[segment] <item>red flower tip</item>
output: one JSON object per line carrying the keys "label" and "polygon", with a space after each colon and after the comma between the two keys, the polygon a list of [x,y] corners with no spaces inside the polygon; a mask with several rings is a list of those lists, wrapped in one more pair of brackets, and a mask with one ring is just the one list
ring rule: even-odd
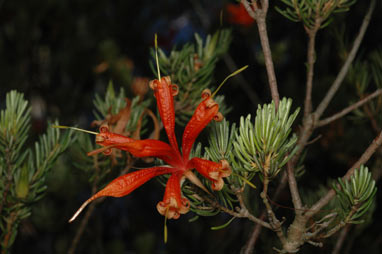
{"label": "red flower tip", "polygon": [[176,169],[169,167],[152,167],[154,168],[149,168],[136,171],[123,175],[115,179],[104,188],[95,194],[82,204],[82,205],[76,212],[69,221],[70,222],[76,219],[76,218],[87,205],[94,200],[98,198],[107,196],[114,197],[121,197],[127,195],[154,177],[162,174],[175,173]]}
{"label": "red flower tip", "polygon": [[223,177],[229,177],[232,172],[230,167],[228,161],[224,160],[222,160],[218,163],[196,157],[191,159],[191,165],[201,174],[212,182],[212,189],[215,190],[220,190],[223,188],[224,184]]}
{"label": "red flower tip", "polygon": [[232,24],[242,25],[243,26],[247,27],[251,26],[254,22],[254,19],[250,16],[242,3],[238,4],[240,5],[234,4],[228,4],[226,7],[226,9],[228,13],[228,22]]}
{"label": "red flower tip", "polygon": [[108,126],[106,125],[102,125],[99,130],[100,130],[100,133],[96,135],[96,143],[103,146],[112,146],[118,144],[133,142],[135,140],[133,139],[116,133],[110,132]]}
{"label": "red flower tip", "polygon": [[178,219],[180,216],[180,214],[184,214],[188,212],[190,208],[190,201],[186,198],[182,197],[181,193],[180,182],[180,174],[174,172],[170,177],[167,182],[164,196],[163,200],[157,204],[157,209],[160,214],[167,217],[167,219]]}
{"label": "red flower tip", "polygon": [[154,90],[154,92],[159,90],[157,89],[165,89],[167,85],[170,89],[171,93],[172,96],[176,96],[178,93],[178,87],[176,84],[172,84],[170,76],[164,76],[166,77],[162,77],[161,80],[155,79],[156,80],[151,80],[149,83],[150,88]]}

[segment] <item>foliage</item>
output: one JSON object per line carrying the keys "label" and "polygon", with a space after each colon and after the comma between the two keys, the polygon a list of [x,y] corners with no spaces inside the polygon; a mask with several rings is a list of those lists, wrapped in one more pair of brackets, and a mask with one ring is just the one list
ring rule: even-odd
{"label": "foliage", "polygon": [[248,171],[259,171],[265,176],[272,178],[276,176],[282,168],[294,154],[296,150],[295,146],[297,139],[295,135],[288,139],[288,137],[291,131],[291,127],[299,111],[299,109],[289,116],[292,100],[284,98],[280,103],[277,113],[274,103],[258,107],[254,125],[252,125],[250,114],[244,121],[244,117],[241,118],[239,132],[236,138],[234,149],[236,155]]}
{"label": "foliage", "polygon": [[333,13],[346,12],[357,0],[301,0],[303,1],[295,0],[280,0],[289,7],[284,10],[278,7],[275,9],[285,17],[292,21],[297,22],[301,21],[308,29],[312,29],[318,25],[321,29],[329,25],[333,20]]}
{"label": "foliage", "polygon": [[6,97],[6,108],[0,112],[0,194],[1,198],[0,209],[1,220],[0,221],[1,235],[0,237],[3,253],[7,252],[13,244],[16,237],[20,222],[31,215],[31,206],[43,197],[46,191],[46,177],[48,173],[52,168],[59,155],[63,153],[74,141],[74,137],[72,131],[66,132],[63,136],[58,129],[49,128],[46,134],[40,136],[39,141],[35,142],[33,150],[25,145],[29,137],[30,125],[30,115],[31,109],[28,105],[28,102],[24,99],[24,95],[15,91],[10,91]]}
{"label": "foliage", "polygon": [[[240,101],[243,96],[228,98],[235,101],[227,108],[222,95],[214,98],[224,114],[233,109],[238,122],[225,120],[209,125],[208,131],[191,153],[190,158],[199,157],[216,162],[227,160],[233,173],[224,179],[224,187],[218,191],[214,190],[211,180],[192,170],[202,184],[198,186],[183,178],[181,182],[182,194],[189,199],[195,216],[191,221],[203,216],[210,216],[195,223],[215,222],[223,217],[225,221],[210,229],[220,230],[219,237],[228,241],[214,243],[203,231],[203,239],[214,252],[233,252],[225,249],[228,242],[237,250],[237,244],[243,244],[243,233],[250,237],[241,252],[250,253],[262,227],[272,233],[262,232],[262,246],[257,246],[255,251],[270,252],[272,247],[279,246],[279,253],[297,253],[308,244],[319,246],[332,244],[322,241],[342,229],[341,236],[352,230],[351,226],[372,217],[377,179],[381,163],[380,158],[368,161],[373,154],[382,154],[380,133],[382,101],[381,92],[382,51],[378,48],[352,62],[353,54],[342,41],[341,58],[345,65],[333,82],[342,83],[340,76],[347,76],[346,82],[355,89],[343,91],[337,104],[327,112],[332,113],[340,103],[350,106],[331,117],[321,118],[327,106],[323,105],[334,85],[328,87],[338,63],[320,63],[319,56],[330,43],[325,42],[315,49],[315,32],[329,25],[334,24],[335,13],[348,11],[356,0],[282,0],[286,8],[276,10],[289,20],[302,23],[309,37],[307,56],[307,98],[296,98],[302,87],[300,73],[306,73],[291,67],[291,59],[295,59],[293,47],[304,53],[300,40],[293,40],[292,50],[281,57],[274,57],[269,52],[275,45],[269,44],[265,25],[268,21],[273,31],[273,19],[266,20],[269,0],[241,0],[248,14],[256,19],[261,43],[253,43],[251,27],[234,27],[233,34],[231,29],[222,29],[206,37],[196,34],[193,43],[159,50],[159,66],[163,76],[169,76],[174,84],[179,85],[179,93],[175,98],[176,124],[185,125],[199,103],[201,91],[215,88],[217,80],[228,73],[217,63],[228,51],[231,41],[240,47],[249,40],[252,44],[244,55],[231,54],[242,62],[251,57],[250,50],[257,55],[261,45],[264,54],[261,63],[255,63],[256,77],[264,67],[267,71],[272,101],[264,91],[264,102],[257,106],[256,114],[249,115],[245,110],[256,110],[256,102],[252,101],[253,108]],[[15,239],[20,221],[31,215],[31,205],[42,198],[46,190],[46,177],[58,155],[70,146],[71,163],[85,174],[93,194],[117,176],[163,163],[151,158],[138,158],[129,153],[110,147],[99,148],[87,134],[80,133],[75,139],[72,131],[67,131],[63,137],[57,129],[50,128],[36,143],[34,149],[27,148],[30,126],[30,109],[22,94],[12,91],[7,96],[5,110],[1,111],[0,132],[0,187],[1,241],[4,254],[8,252]],[[103,128],[106,124],[111,132],[140,140],[145,138],[160,139],[164,131],[159,118],[152,110],[156,108],[153,95],[128,97],[128,89],[115,89],[111,81],[102,94],[96,89],[92,107],[95,118],[90,126]],[[144,223],[152,225],[152,211],[144,213],[139,210],[139,217],[125,223],[122,218],[113,215],[97,216],[96,223],[89,223],[96,203],[90,204],[80,224],[71,224],[70,228],[76,230],[68,253],[74,253],[79,242],[87,252],[94,242],[79,241],[82,235],[93,231],[83,229],[87,227],[116,241],[123,225],[127,225],[135,238],[126,237],[141,242]],[[111,70],[108,74],[122,77],[124,88],[131,86],[134,94],[132,63],[120,56],[117,43],[107,38],[101,46],[103,62],[96,67],[96,74],[104,73],[105,67]],[[195,250],[193,226],[171,222],[169,245],[156,244],[156,232],[149,236],[152,249],[171,251],[173,246],[178,245],[180,251],[203,252],[198,245]],[[279,98],[275,95],[276,79],[269,70],[271,60],[286,60],[288,67],[275,63],[282,93],[288,89],[288,96],[293,97],[294,112],[291,98]],[[353,111],[359,121],[354,126],[345,120],[332,124],[344,128],[329,139],[334,126],[318,129],[344,116]],[[335,156],[346,162],[332,165],[330,157],[317,152],[325,141],[329,144],[327,150],[337,149]],[[241,84],[248,91],[262,91],[264,86],[247,77],[254,73],[245,72],[245,78],[257,86]],[[130,201],[146,205],[157,192],[152,191]],[[339,178],[335,185],[323,176],[343,174],[343,167],[349,168],[344,178]],[[172,241],[171,232],[183,232],[187,232],[187,241]],[[287,46],[293,34],[289,31],[280,33],[281,42],[274,42]],[[111,233],[101,227],[105,224],[112,225],[108,217],[118,218],[118,228],[114,227]],[[377,136],[366,150],[362,142],[368,143],[371,137],[370,124]],[[361,134],[346,141],[344,135],[353,132]],[[78,22],[80,31],[85,31],[86,21]],[[165,175],[159,178],[164,187],[169,178]],[[338,147],[342,144],[343,148],[356,147],[352,153]],[[150,61],[151,70],[156,74],[154,61]],[[304,108],[303,117],[297,118],[300,108]],[[84,196],[70,197],[77,203]],[[76,175],[70,177],[82,186]],[[249,233],[248,227],[253,225],[253,234]],[[313,111],[316,103],[321,110]],[[365,167],[369,162],[372,173]],[[244,40],[238,41],[237,36],[243,36]],[[314,97],[309,97],[309,86]],[[335,91],[327,103],[332,102]],[[146,63],[148,58],[139,56]],[[93,97],[94,91],[86,93]],[[325,78],[327,69],[331,73]],[[316,68],[318,75],[312,75]],[[167,223],[164,230],[167,237]],[[86,111],[83,107],[76,111]],[[197,8],[197,1],[192,1]],[[323,97],[321,102],[316,99]]]}
{"label": "foliage", "polygon": [[335,189],[342,208],[340,211],[341,215],[346,223],[360,223],[364,222],[359,218],[365,214],[373,203],[373,199],[377,191],[375,182],[372,178],[368,168],[362,165],[358,170],[357,168],[353,176],[352,175],[348,181],[345,181],[340,178],[338,180],[339,186],[333,184],[333,188]]}

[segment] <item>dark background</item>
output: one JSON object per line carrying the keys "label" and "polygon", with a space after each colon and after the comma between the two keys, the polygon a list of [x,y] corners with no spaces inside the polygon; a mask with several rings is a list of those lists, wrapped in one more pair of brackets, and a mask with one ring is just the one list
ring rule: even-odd
{"label": "dark background", "polygon": [[[148,65],[150,59],[149,48],[153,46],[154,33],[158,33],[160,47],[168,51],[174,46],[193,40],[193,34],[198,31],[202,36],[215,32],[219,25],[220,11],[225,9],[227,1],[171,1],[75,0],[59,1],[55,0],[23,1],[0,0],[0,106],[4,107],[5,93],[13,89],[23,92],[33,107],[33,138],[45,131],[47,119],[59,119],[64,125],[78,125],[87,129],[92,119],[93,101],[95,93],[103,94],[109,80],[113,80],[115,87],[125,87],[128,92],[132,76],[154,77]],[[239,253],[254,225],[238,218],[228,228],[218,231],[211,231],[209,227],[223,224],[231,218],[223,214],[209,218],[201,218],[195,222],[188,222],[194,215],[190,213],[176,221],[169,221],[169,244],[163,244],[163,217],[156,212],[155,205],[162,195],[162,188],[154,180],[124,199],[109,199],[98,205],[80,242],[77,253]],[[90,196],[90,187],[85,175],[61,159],[48,178],[48,192],[45,198],[34,205],[33,215],[22,223],[12,253],[66,253],[79,223],[68,224],[67,220],[83,200]],[[307,174],[303,177],[301,185],[313,190],[331,178],[342,176],[372,140],[374,134],[367,122],[358,123],[346,118],[317,131],[314,135],[324,134],[322,138],[310,147],[306,162]],[[243,76],[259,99],[253,100],[248,95],[248,91],[237,79],[226,85],[220,93],[226,94],[226,103],[234,109],[226,117],[231,121],[238,121],[240,116],[255,113],[257,104],[270,102],[265,69],[261,59],[261,50],[256,24],[248,27],[232,24],[225,20],[223,26],[233,28],[233,40],[228,54],[238,66],[249,65]],[[268,30],[281,97],[293,97],[295,108],[303,102],[305,78],[306,44],[307,39],[302,25],[288,21],[274,10],[275,1],[271,1],[268,19]],[[317,39],[317,61],[315,72],[313,105],[316,106],[335,77],[342,64],[342,50],[335,35],[344,30],[345,44],[349,49],[368,6],[368,1],[358,1],[348,13],[336,14],[333,24],[319,33]],[[376,207],[374,223],[358,228],[348,239],[349,253],[378,253],[382,247],[381,219],[376,217],[381,211],[380,205]],[[358,56],[363,57],[380,46],[381,6],[379,2]],[[354,87],[346,81],[325,114],[329,115],[347,106],[350,100],[357,100]],[[264,230],[257,247],[258,253],[269,252],[277,242],[272,232]],[[217,84],[232,72],[223,60],[217,64],[215,79]],[[332,240],[327,240],[323,248],[304,246],[301,253],[329,253],[332,249]],[[96,68],[104,61],[115,64],[101,74]],[[279,203],[291,207],[289,193],[285,189],[285,193]],[[290,216],[290,212],[279,209],[278,213]],[[376,200],[381,200],[380,191]],[[284,6],[278,1],[277,6]]]}

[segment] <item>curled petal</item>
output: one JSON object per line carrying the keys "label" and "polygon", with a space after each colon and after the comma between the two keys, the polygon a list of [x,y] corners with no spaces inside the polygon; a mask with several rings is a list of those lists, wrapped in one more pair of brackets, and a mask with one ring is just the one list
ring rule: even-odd
{"label": "curled petal", "polygon": [[212,189],[215,190],[220,190],[223,188],[224,184],[223,177],[228,177],[232,172],[228,163],[226,160],[221,160],[219,163],[199,158],[195,157],[190,160],[190,166],[195,168],[199,173],[208,179],[212,182]]}
{"label": "curled petal", "polygon": [[164,196],[163,200],[157,204],[157,209],[159,213],[167,217],[167,219],[179,219],[180,214],[184,214],[188,212],[190,208],[190,203],[188,199],[182,197],[181,192],[180,184],[181,174],[174,172],[170,177],[167,182]]}
{"label": "curled petal", "polygon": [[174,172],[176,169],[169,167],[155,167],[151,168],[144,169],[127,174],[119,177],[115,179],[110,183],[103,189],[98,192],[82,204],[82,206],[80,207],[69,221],[70,222],[76,219],[76,218],[87,205],[94,200],[98,198],[107,196],[116,197],[121,197],[127,195],[137,188],[142,185],[149,180],[154,177],[160,175]]}
{"label": "curled petal", "polygon": [[172,147],[166,143],[158,140],[150,139],[146,139],[142,140],[137,140],[116,146],[116,148],[130,152],[133,156],[138,157],[155,157],[159,158],[163,160],[174,167],[182,165],[180,158],[176,153]]}
{"label": "curled petal", "polygon": [[217,122],[221,122],[224,118],[223,114],[220,112],[219,112],[214,116],[214,120]]}
{"label": "curled petal", "polygon": [[100,127],[100,133],[96,135],[96,143],[100,145],[105,146],[117,145],[122,143],[126,143],[134,141],[134,139],[116,133],[110,132],[109,131],[108,127],[105,125],[104,125]]}
{"label": "curled petal", "polygon": [[174,150],[180,155],[178,151],[178,145],[176,139],[174,130],[175,126],[175,118],[174,101],[173,96],[176,95],[178,90],[176,85],[171,83],[171,80],[169,76],[160,78],[162,80],[154,80],[150,81],[150,87],[154,90],[154,94],[156,98],[157,102],[157,106],[166,132],[170,143]]}
{"label": "curled petal", "polygon": [[[129,152],[136,157],[155,157],[159,158],[172,165],[177,166],[181,165],[181,159],[178,153],[178,148],[174,149],[166,143],[161,141],[152,139],[138,140],[131,138],[118,134],[110,132],[107,127],[101,125],[100,132],[96,137],[96,143],[105,147],[111,148],[115,148]],[[97,149],[88,153],[89,156],[96,154],[100,152],[104,152],[107,155],[111,153],[111,151],[101,148],[102,149]]]}
{"label": "curled petal", "polygon": [[190,152],[194,143],[196,138],[199,134],[218,113],[219,105],[211,98],[211,94],[209,90],[204,90],[202,94],[203,101],[199,104],[194,113],[192,117],[185,128],[183,135],[182,144],[183,159],[188,160]]}

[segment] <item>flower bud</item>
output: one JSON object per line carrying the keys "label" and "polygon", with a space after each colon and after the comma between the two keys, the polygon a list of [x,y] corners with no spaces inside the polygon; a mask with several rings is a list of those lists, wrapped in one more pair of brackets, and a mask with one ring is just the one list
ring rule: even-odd
{"label": "flower bud", "polygon": [[29,188],[28,169],[26,163],[21,169],[21,171],[19,175],[16,180],[16,194],[18,198],[22,199],[26,198],[29,192]]}

